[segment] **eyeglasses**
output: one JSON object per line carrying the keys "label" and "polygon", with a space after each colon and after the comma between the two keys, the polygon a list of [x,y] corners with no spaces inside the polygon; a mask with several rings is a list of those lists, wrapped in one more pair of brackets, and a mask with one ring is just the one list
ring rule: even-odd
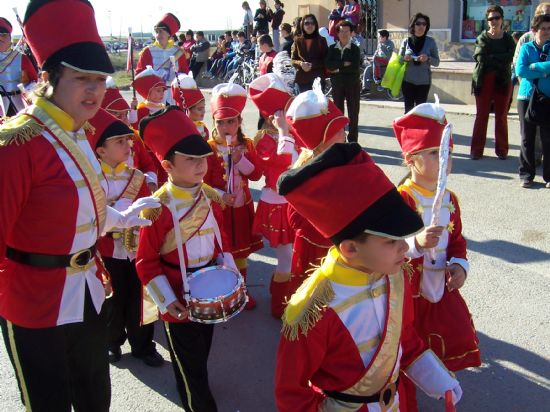
{"label": "eyeglasses", "polygon": [[316,24],[312,21],[304,21],[304,26],[307,25],[314,25]]}
{"label": "eyeglasses", "polygon": [[417,21],[416,23],[415,21],[415,26],[427,26],[427,22],[421,21]]}
{"label": "eyeglasses", "polygon": [[497,21],[501,19],[503,17],[499,16],[491,16],[493,17],[489,17],[488,16],[487,21]]}

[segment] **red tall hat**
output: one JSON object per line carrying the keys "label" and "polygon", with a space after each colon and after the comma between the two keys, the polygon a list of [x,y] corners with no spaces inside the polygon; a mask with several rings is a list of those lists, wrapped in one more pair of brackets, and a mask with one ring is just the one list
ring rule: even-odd
{"label": "red tall hat", "polygon": [[[443,131],[447,122],[444,109],[437,104],[429,103],[424,103],[417,106],[405,115],[394,120],[393,125],[394,133],[398,140],[404,154],[411,154],[430,149],[439,148],[441,141]],[[454,146],[451,138],[450,147]]]}
{"label": "red tall hat", "polygon": [[12,25],[11,24],[6,18],[0,17],[0,33],[4,33],[11,34],[13,29]]}
{"label": "red tall hat", "polygon": [[326,238],[330,238],[336,244],[347,239],[351,239],[364,232],[394,239],[402,239],[418,232],[423,228],[423,222],[419,215],[406,204],[397,191],[395,187],[358,143],[336,143],[312,161],[303,167],[289,170],[280,176],[278,183],[278,192]]}
{"label": "red tall hat", "polygon": [[212,89],[211,96],[211,109],[214,119],[221,120],[236,117],[240,115],[244,109],[247,97],[246,90],[239,85],[232,83],[222,83],[217,85]]}
{"label": "red tall hat", "polygon": [[[176,79],[175,77],[171,84],[171,88],[172,96],[175,101],[177,106],[183,108],[190,108],[202,101],[206,99],[205,98],[192,76],[182,73],[180,73]],[[183,104],[181,93],[185,101]]]}
{"label": "red tall hat", "polygon": [[78,71],[90,73],[107,74],[115,72],[97,30],[93,6],[86,0],[31,0],[27,7],[23,25],[24,34],[35,57],[39,66],[46,71],[60,64]]}
{"label": "red tall hat", "polygon": [[174,106],[170,106],[164,109],[142,119],[140,123],[140,135],[143,138],[145,145],[151,149],[159,161],[166,159],[167,155],[173,153],[182,154],[191,157],[204,157],[212,154],[212,150],[210,146],[202,137],[196,127],[196,126],[182,110]]}
{"label": "red tall hat", "polygon": [[131,109],[129,105],[126,101],[121,94],[112,77],[108,77],[106,83],[107,87],[101,106],[104,109],[113,112],[123,112],[128,111]]}
{"label": "red tall hat", "polygon": [[134,80],[132,86],[144,99],[148,98],[150,90],[157,86],[162,86],[166,87],[166,83],[152,67],[153,66],[147,66],[145,70],[136,75]]}
{"label": "red tall hat", "polygon": [[292,102],[287,110],[286,117],[293,134],[298,137],[306,148],[313,150],[322,143],[331,139],[336,132],[347,125],[349,121],[332,101],[326,97],[318,87],[314,87],[314,90],[309,90],[298,95]]}
{"label": "red tall hat", "polygon": [[293,97],[288,91],[284,83],[279,76],[273,73],[268,73],[257,78],[249,85],[249,95],[251,99],[261,112],[262,116],[267,118],[279,110],[286,110],[289,106],[293,98]]}
{"label": "red tall hat", "polygon": [[100,108],[96,114],[89,122],[93,127],[93,131],[87,132],[87,136],[91,146],[96,148],[104,144],[107,140],[129,135],[133,135],[133,131],[127,125],[105,110]]}
{"label": "red tall hat", "polygon": [[173,35],[179,31],[180,27],[180,22],[176,16],[171,13],[166,13],[162,18],[155,26],[155,28],[161,28],[165,30],[171,35]]}

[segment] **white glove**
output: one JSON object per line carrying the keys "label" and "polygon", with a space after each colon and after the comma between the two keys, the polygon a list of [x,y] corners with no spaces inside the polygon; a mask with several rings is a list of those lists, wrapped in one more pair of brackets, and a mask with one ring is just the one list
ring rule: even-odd
{"label": "white glove", "polygon": [[453,404],[456,405],[460,400],[462,396],[463,392],[461,388],[460,384],[459,384],[453,388],[452,391],[452,396]]}
{"label": "white glove", "polygon": [[295,144],[295,139],[290,136],[278,136],[278,141],[277,154],[281,155],[282,154],[292,154],[294,150]]}
{"label": "white glove", "polygon": [[161,204],[159,199],[151,196],[141,198],[132,203],[130,206],[123,211],[119,212],[115,209],[111,207],[107,207],[107,220],[104,231],[108,231],[114,227],[122,229],[140,226],[150,226],[152,222],[150,220],[139,217],[139,213],[144,209],[151,208],[158,208]]}
{"label": "white glove", "polygon": [[115,209],[120,212],[125,210],[129,208],[132,204],[132,199],[122,198],[118,200],[111,206]]}
{"label": "white glove", "polygon": [[223,265],[227,267],[231,268],[238,272],[240,271],[237,267],[233,257],[231,253],[227,252],[223,252],[218,255],[216,260],[219,265]]}

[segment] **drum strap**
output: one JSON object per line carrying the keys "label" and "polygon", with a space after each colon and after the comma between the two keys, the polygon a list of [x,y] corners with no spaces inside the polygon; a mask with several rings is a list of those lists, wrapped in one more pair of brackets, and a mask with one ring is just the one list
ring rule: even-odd
{"label": "drum strap", "polygon": [[188,303],[190,300],[190,291],[188,282],[184,256],[183,249],[183,245],[181,233],[179,225],[179,221],[177,215],[177,209],[174,197],[167,191],[169,195],[169,207],[172,217],[176,242],[176,246],[181,274],[183,283],[183,292],[184,298]]}

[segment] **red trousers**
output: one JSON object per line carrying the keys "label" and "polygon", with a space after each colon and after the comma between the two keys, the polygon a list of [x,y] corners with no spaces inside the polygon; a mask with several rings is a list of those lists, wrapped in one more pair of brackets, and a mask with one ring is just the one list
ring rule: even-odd
{"label": "red trousers", "polygon": [[505,88],[501,85],[496,84],[495,72],[490,72],[485,74],[482,80],[482,87],[479,95],[476,95],[476,117],[472,134],[471,151],[471,155],[475,157],[481,157],[484,151],[486,140],[489,114],[491,107],[491,102],[494,102],[495,118],[495,152],[497,156],[502,156],[506,157],[508,153],[508,130],[507,117],[510,98],[512,91],[512,84],[511,80]]}

